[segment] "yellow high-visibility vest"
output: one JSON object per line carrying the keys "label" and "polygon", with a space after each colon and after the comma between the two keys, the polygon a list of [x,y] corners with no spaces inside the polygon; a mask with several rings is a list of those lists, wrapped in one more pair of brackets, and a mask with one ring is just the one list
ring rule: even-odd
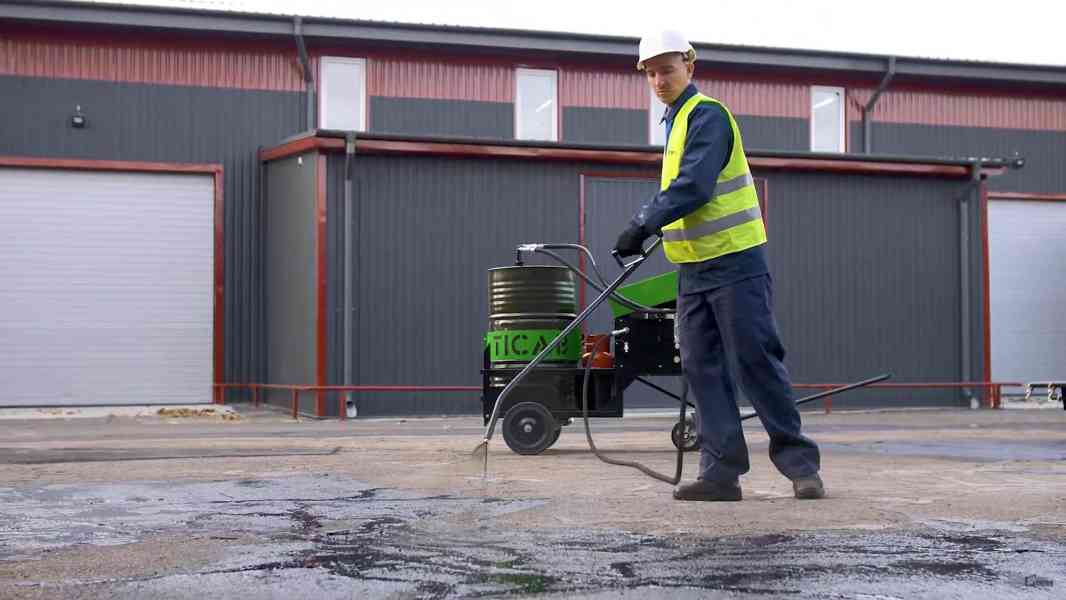
{"label": "yellow high-visibility vest", "polygon": [[743,250],[765,243],[767,239],[753,179],[745,155],[739,129],[733,116],[725,106],[713,98],[697,93],[683,104],[674,119],[664,152],[660,190],[666,190],[679,173],[687,134],[689,113],[701,102],[712,103],[722,107],[728,117],[733,134],[733,146],[729,160],[718,176],[713,195],[705,204],[686,216],[662,227],[663,247],[668,259],[674,263],[700,262]]}

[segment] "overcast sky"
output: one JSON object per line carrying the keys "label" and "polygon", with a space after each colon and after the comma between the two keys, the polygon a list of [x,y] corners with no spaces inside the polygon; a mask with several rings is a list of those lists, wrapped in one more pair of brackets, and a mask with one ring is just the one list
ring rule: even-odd
{"label": "overcast sky", "polygon": [[1066,66],[1066,3],[1062,0],[1034,1],[890,0],[882,3],[859,0],[719,0],[652,2],[581,0],[529,0],[522,2],[475,0],[380,0],[376,2],[345,0],[311,0],[304,2],[271,0],[107,0],[112,3],[149,4],[360,19],[588,33],[639,37],[645,31],[659,27],[675,27],[697,42],[830,50],[911,56]]}

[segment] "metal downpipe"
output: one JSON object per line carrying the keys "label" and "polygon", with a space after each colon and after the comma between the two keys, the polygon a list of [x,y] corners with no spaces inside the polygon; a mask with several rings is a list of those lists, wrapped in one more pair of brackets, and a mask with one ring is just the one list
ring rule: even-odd
{"label": "metal downpipe", "polygon": [[[344,279],[343,354],[344,358],[343,379],[345,385],[353,385],[353,313],[355,309],[353,305],[353,272],[352,242],[354,214],[351,167],[354,160],[356,145],[356,134],[349,131],[346,135],[344,178],[344,256]],[[349,391],[345,402],[338,409],[347,415],[348,407],[352,406],[352,416],[358,416],[353,392]]]}
{"label": "metal downpipe", "polygon": [[872,150],[872,142],[870,114],[876,105],[880,97],[894,78],[896,67],[896,56],[890,56],[888,60],[888,68],[879,85],[870,99],[863,108],[862,120],[863,128],[863,154],[871,154]]}
{"label": "metal downpipe", "polygon": [[311,130],[315,128],[315,103],[314,78],[310,67],[308,55],[302,32],[302,21],[301,17],[297,16],[293,18],[294,28],[294,35],[297,46],[305,84],[306,108],[306,130]]}
{"label": "metal downpipe", "polygon": [[[973,206],[979,206],[979,202],[969,202],[972,193],[979,198],[981,191],[982,168],[980,161],[974,161],[971,167],[971,184],[967,192],[962,195],[960,203],[960,277],[961,323],[960,347],[961,355],[961,381],[970,381],[972,370],[972,325],[971,256],[970,212]],[[977,399],[969,388],[963,388],[963,398],[968,401],[972,409],[977,408]]]}

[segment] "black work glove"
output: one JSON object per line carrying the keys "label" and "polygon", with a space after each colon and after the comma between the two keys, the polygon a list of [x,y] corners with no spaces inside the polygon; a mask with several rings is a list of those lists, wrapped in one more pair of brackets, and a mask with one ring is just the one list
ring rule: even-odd
{"label": "black work glove", "polygon": [[643,242],[651,235],[641,226],[631,225],[621,233],[615,245],[614,250],[622,257],[637,255],[643,253]]}

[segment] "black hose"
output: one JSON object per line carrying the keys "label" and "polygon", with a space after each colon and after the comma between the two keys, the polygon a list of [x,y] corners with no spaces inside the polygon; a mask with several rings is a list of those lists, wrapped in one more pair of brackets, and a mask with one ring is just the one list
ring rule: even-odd
{"label": "black hose", "polygon": [[606,279],[598,268],[597,264],[590,250],[585,246],[579,244],[557,243],[542,244],[543,248],[552,250],[557,249],[568,249],[580,251],[586,256],[593,271],[604,288],[608,285]]}
{"label": "black hose", "polygon": [[[588,392],[591,375],[592,365],[602,343],[611,339],[610,334],[597,341],[591,350],[587,360],[582,388],[582,409],[586,436],[589,447],[595,456],[605,463],[613,465],[634,468],[653,478],[671,485],[679,484],[682,476],[684,450],[680,445],[677,450],[677,458],[675,475],[671,477],[660,473],[638,462],[613,459],[603,454],[597,449],[591,434],[588,412]],[[679,423],[684,427],[687,405],[687,382],[682,376],[682,393],[680,407]]]}
{"label": "black hose", "polygon": [[[602,293],[606,286],[601,286],[595,282],[579,269],[560,255],[545,247],[540,247],[533,251],[549,256],[567,267],[574,273],[599,292]],[[648,307],[630,300],[613,291],[611,297],[615,300],[638,312],[657,314],[673,314],[677,311],[673,309],[664,309],[652,307]],[[602,278],[597,269],[596,274]],[[560,246],[562,244],[552,244]]]}

